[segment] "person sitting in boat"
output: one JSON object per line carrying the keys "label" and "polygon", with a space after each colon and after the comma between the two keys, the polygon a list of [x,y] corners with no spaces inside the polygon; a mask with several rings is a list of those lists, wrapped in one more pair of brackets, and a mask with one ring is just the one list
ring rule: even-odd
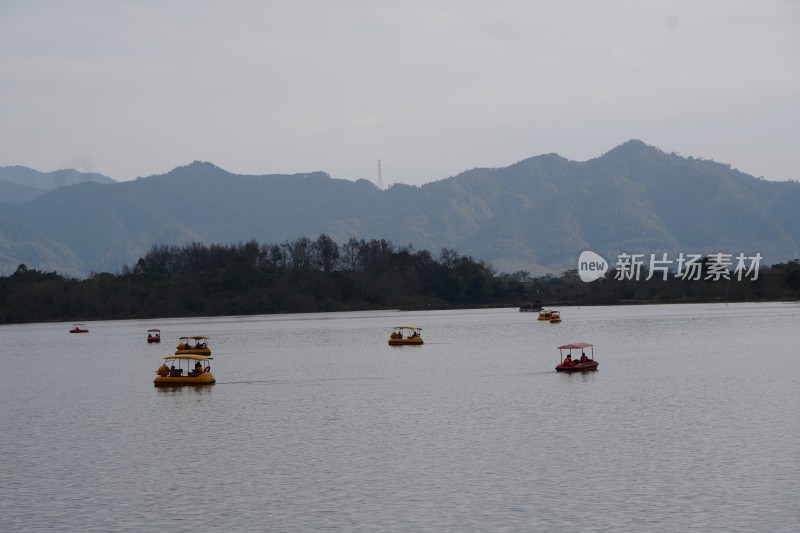
{"label": "person sitting in boat", "polygon": [[569,353],[565,358],[562,364],[565,366],[572,366],[574,362],[572,361],[571,356]]}
{"label": "person sitting in boat", "polygon": [[172,377],[181,376],[182,371],[180,369],[176,369],[174,365],[172,365],[170,369],[169,375]]}
{"label": "person sitting in boat", "polygon": [[416,338],[420,336],[418,331],[414,331],[411,336],[411,338]]}
{"label": "person sitting in boat", "polygon": [[195,375],[198,375],[203,373],[203,369],[202,365],[200,361],[197,361],[195,365]]}
{"label": "person sitting in boat", "polygon": [[580,363],[585,363],[589,360],[585,353],[582,353],[580,360]]}

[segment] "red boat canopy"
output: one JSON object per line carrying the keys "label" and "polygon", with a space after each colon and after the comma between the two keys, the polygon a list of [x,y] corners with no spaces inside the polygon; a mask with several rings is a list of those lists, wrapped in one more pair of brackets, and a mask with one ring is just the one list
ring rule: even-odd
{"label": "red boat canopy", "polygon": [[558,347],[559,350],[564,349],[580,349],[593,346],[594,345],[582,342],[577,342],[579,343],[574,343],[565,345]]}

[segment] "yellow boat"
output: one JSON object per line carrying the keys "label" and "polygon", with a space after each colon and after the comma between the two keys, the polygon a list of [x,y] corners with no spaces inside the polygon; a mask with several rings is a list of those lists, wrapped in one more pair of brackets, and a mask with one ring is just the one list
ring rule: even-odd
{"label": "yellow boat", "polygon": [[549,321],[553,312],[552,310],[546,309],[542,309],[540,312],[537,320],[542,321]]}
{"label": "yellow boat", "polygon": [[154,385],[207,385],[215,383],[216,379],[211,372],[210,361],[212,357],[199,355],[189,354],[187,355],[172,355],[164,357],[164,361],[161,366],[156,372],[157,376],[154,380]]}
{"label": "yellow boat", "polygon": [[410,326],[398,326],[393,328],[393,331],[388,340],[389,345],[423,345],[423,340],[421,337],[421,328]]}
{"label": "yellow boat", "polygon": [[552,323],[557,323],[561,322],[560,312],[556,310],[552,310],[550,315],[549,322]]}
{"label": "yellow boat", "polygon": [[188,336],[184,337],[181,337],[174,355],[189,354],[209,356],[211,355],[211,350],[208,345],[208,341],[209,337],[205,336]]}

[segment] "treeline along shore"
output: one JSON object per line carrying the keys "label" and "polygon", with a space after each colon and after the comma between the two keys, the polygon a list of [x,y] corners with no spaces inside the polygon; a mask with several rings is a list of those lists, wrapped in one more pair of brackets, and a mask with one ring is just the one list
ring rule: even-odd
{"label": "treeline along shore", "polygon": [[20,265],[12,275],[0,277],[0,324],[37,322],[237,315],[391,309],[438,309],[484,307],[515,307],[535,301],[547,305],[607,305],[630,303],[730,302],[796,300],[800,298],[800,259],[762,268],[753,279],[706,279],[686,280],[672,276],[664,281],[660,275],[646,281],[646,272],[638,279],[618,279],[613,269],[602,279],[589,283],[582,282],[574,269],[555,275],[531,277],[529,272],[497,273],[490,265],[445,247],[436,254],[408,246],[397,247],[387,240],[350,239],[341,246],[323,233],[315,239],[304,237],[275,244],[260,244],[256,241],[227,245],[192,243],[181,246],[156,245],[133,265],[124,265],[118,273],[97,273],[81,280]]}

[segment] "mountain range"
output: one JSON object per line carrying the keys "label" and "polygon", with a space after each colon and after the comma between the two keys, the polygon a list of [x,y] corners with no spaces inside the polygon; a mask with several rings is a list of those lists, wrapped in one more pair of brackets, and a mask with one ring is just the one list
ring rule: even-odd
{"label": "mountain range", "polygon": [[90,272],[118,272],[123,264],[133,264],[155,244],[232,243],[254,239],[263,244],[325,233],[341,244],[351,237],[386,239],[397,245],[429,250],[435,255],[444,247],[492,264],[499,271],[525,270],[538,274],[575,268],[578,254],[590,249],[613,261],[619,253],[760,253],[768,265],[800,257],[800,183],[767,181],[738,171],[725,164],[667,152],[633,139],[596,158],[579,163],[554,154],[537,155],[503,168],[478,168],[420,186],[396,184],[383,191],[368,180],[337,180],[322,172],[287,175],[237,175],[205,162],[195,162],[161,174],[118,183],[106,176],[68,171],[44,174],[22,167],[0,167],[0,274],[11,273],[20,265],[84,278]]}
{"label": "mountain range", "polygon": [[72,169],[67,169],[50,172],[42,172],[22,166],[0,167],[0,202],[11,203],[22,203],[33,199],[49,191],[57,188],[86,182],[109,183],[116,183],[113,179],[98,173],[85,173]]}

